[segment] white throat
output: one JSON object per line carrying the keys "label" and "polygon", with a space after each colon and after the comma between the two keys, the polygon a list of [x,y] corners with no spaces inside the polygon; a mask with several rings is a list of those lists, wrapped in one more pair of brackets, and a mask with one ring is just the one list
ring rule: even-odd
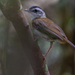
{"label": "white throat", "polygon": [[35,15],[35,16],[30,13],[28,14],[31,16],[31,20],[38,18],[46,18],[46,15],[44,13],[41,17],[37,17],[37,15]]}

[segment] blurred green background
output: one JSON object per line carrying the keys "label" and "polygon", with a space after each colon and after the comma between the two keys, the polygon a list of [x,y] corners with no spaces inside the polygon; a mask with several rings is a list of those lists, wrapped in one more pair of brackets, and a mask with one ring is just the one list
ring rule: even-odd
{"label": "blurred green background", "polygon": [[[0,75],[34,75],[33,71],[26,56],[25,57],[25,53],[24,53],[18,36],[11,22],[6,19],[2,13],[0,9]],[[24,9],[28,8],[34,5],[40,6],[45,12],[48,18],[55,22],[58,25],[62,28],[69,40],[75,44],[75,0],[21,0],[22,4]],[[53,46],[51,50],[47,56],[47,62],[49,70],[51,75],[73,75],[75,74],[75,70],[74,69],[75,65],[73,64],[75,64],[74,53],[75,53],[74,48],[69,45],[70,44],[64,43],[66,44],[61,44],[57,42],[56,41],[53,45]],[[50,43],[43,40],[39,38],[38,39],[38,44],[40,47],[42,54],[45,54],[49,48],[50,44]],[[25,14],[31,26],[31,19],[28,13],[25,12]],[[1,1],[5,3],[7,1],[5,0],[0,0]]]}

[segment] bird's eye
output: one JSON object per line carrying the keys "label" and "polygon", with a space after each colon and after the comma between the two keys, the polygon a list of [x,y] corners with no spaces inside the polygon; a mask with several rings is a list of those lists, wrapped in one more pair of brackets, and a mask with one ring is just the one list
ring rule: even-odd
{"label": "bird's eye", "polygon": [[35,9],[35,10],[32,11],[35,12],[35,13],[39,11]]}
{"label": "bird's eye", "polygon": [[37,12],[36,8],[35,11],[36,12]]}

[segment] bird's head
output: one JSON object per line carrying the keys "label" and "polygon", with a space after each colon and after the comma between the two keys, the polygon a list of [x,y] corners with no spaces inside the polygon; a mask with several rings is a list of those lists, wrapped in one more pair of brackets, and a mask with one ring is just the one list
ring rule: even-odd
{"label": "bird's head", "polygon": [[23,9],[29,13],[32,19],[41,18],[45,18],[46,16],[44,11],[38,6],[33,6],[28,9]]}

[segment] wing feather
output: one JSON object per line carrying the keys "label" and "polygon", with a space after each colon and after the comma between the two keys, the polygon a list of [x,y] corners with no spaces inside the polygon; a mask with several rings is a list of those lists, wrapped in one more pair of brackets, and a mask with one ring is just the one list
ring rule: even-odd
{"label": "wing feather", "polygon": [[32,22],[33,27],[42,33],[55,38],[59,38],[59,39],[63,40],[63,36],[65,38],[67,38],[65,34],[61,28],[53,22],[50,20],[46,18],[41,18],[43,19],[37,19],[33,20],[33,24]]}

